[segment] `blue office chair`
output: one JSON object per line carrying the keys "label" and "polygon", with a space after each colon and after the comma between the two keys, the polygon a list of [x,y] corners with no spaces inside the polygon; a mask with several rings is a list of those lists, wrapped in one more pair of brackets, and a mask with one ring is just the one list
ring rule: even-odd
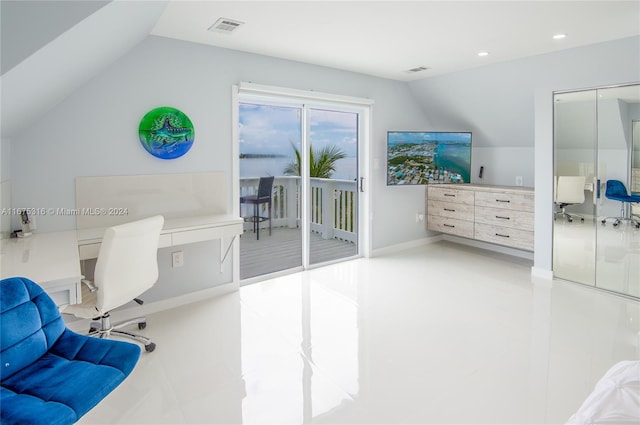
{"label": "blue office chair", "polygon": [[613,226],[615,227],[619,225],[622,220],[630,221],[636,228],[640,228],[640,220],[636,219],[633,215],[626,217],[624,213],[624,209],[625,203],[640,203],[640,195],[629,195],[625,186],[620,180],[607,180],[606,186],[605,197],[609,199],[621,202],[621,213],[619,217],[607,217],[601,220],[601,224],[606,224],[607,219],[614,219]]}
{"label": "blue office chair", "polygon": [[77,334],[67,328],[54,302],[38,285],[26,278],[15,277],[0,280],[0,329],[1,367],[0,421],[3,425],[16,424],[34,424],[61,425],[74,423],[104,398],[130,374],[139,359],[141,351],[137,345],[121,341],[95,338]]}

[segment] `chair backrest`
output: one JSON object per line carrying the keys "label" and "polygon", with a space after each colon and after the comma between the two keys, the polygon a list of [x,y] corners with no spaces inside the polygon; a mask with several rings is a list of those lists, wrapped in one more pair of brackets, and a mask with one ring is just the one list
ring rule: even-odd
{"label": "chair backrest", "polygon": [[585,176],[558,176],[555,200],[557,203],[568,204],[582,204],[585,200]]}
{"label": "chair backrest", "polygon": [[258,192],[257,198],[262,199],[271,198],[272,194],[272,190],[274,179],[273,175],[270,177],[261,177],[259,181]]}
{"label": "chair backrest", "polygon": [[161,215],[152,217],[108,228],[105,232],[99,252],[94,275],[95,284],[98,288],[97,297],[97,307],[102,313],[107,312],[134,299],[154,285],[158,278],[157,252],[160,234],[165,220]]}
{"label": "chair backrest", "polygon": [[605,195],[608,198],[615,199],[619,197],[629,197],[625,184],[618,180],[608,180],[606,184],[606,188]]}
{"label": "chair backrest", "polygon": [[0,369],[0,379],[4,380],[37,360],[47,352],[65,330],[66,326],[55,304],[42,288],[29,279],[20,277],[14,277],[0,280],[0,358],[2,359]]}

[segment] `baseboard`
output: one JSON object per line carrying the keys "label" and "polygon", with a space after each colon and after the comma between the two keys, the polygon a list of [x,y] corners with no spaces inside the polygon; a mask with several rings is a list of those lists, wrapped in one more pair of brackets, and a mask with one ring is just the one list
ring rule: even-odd
{"label": "baseboard", "polygon": [[470,246],[496,252],[521,258],[533,261],[534,257],[534,253],[529,251],[525,251],[513,248],[503,246],[480,241],[476,240],[459,237],[451,235],[442,235],[444,240],[467,245]]}
{"label": "baseboard", "polygon": [[[182,306],[206,299],[215,297],[234,292],[238,290],[239,286],[237,282],[231,282],[203,290],[185,294],[167,299],[146,303],[140,306],[138,305],[120,310],[115,310],[110,313],[112,323],[129,320],[137,317],[144,316]],[[73,320],[66,323],[67,327],[72,330],[78,332],[83,332],[87,330],[91,321],[87,319]]]}
{"label": "baseboard", "polygon": [[531,269],[532,282],[537,283],[549,283],[553,281],[553,271],[549,270],[543,269],[533,266]]}
{"label": "baseboard", "polygon": [[398,244],[372,250],[370,257],[374,257],[391,254],[410,249],[422,246],[436,242],[442,240],[443,236],[441,235],[436,235]]}

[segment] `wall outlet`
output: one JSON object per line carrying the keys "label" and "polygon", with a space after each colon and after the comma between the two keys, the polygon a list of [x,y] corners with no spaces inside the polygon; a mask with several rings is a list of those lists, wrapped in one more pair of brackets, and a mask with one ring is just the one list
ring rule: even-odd
{"label": "wall outlet", "polygon": [[184,254],[182,251],[172,252],[172,268],[182,267],[184,264]]}
{"label": "wall outlet", "polygon": [[515,181],[516,186],[523,186],[523,176],[516,176]]}
{"label": "wall outlet", "polygon": [[424,214],[420,212],[417,212],[415,218],[416,223],[424,221]]}

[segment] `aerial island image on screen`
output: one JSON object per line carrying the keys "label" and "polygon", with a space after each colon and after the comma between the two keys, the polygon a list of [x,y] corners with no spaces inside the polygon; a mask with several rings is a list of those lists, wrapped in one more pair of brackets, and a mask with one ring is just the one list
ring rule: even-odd
{"label": "aerial island image on screen", "polygon": [[388,132],[388,156],[387,185],[414,185],[452,183],[470,183],[471,149],[471,133],[459,132]]}

